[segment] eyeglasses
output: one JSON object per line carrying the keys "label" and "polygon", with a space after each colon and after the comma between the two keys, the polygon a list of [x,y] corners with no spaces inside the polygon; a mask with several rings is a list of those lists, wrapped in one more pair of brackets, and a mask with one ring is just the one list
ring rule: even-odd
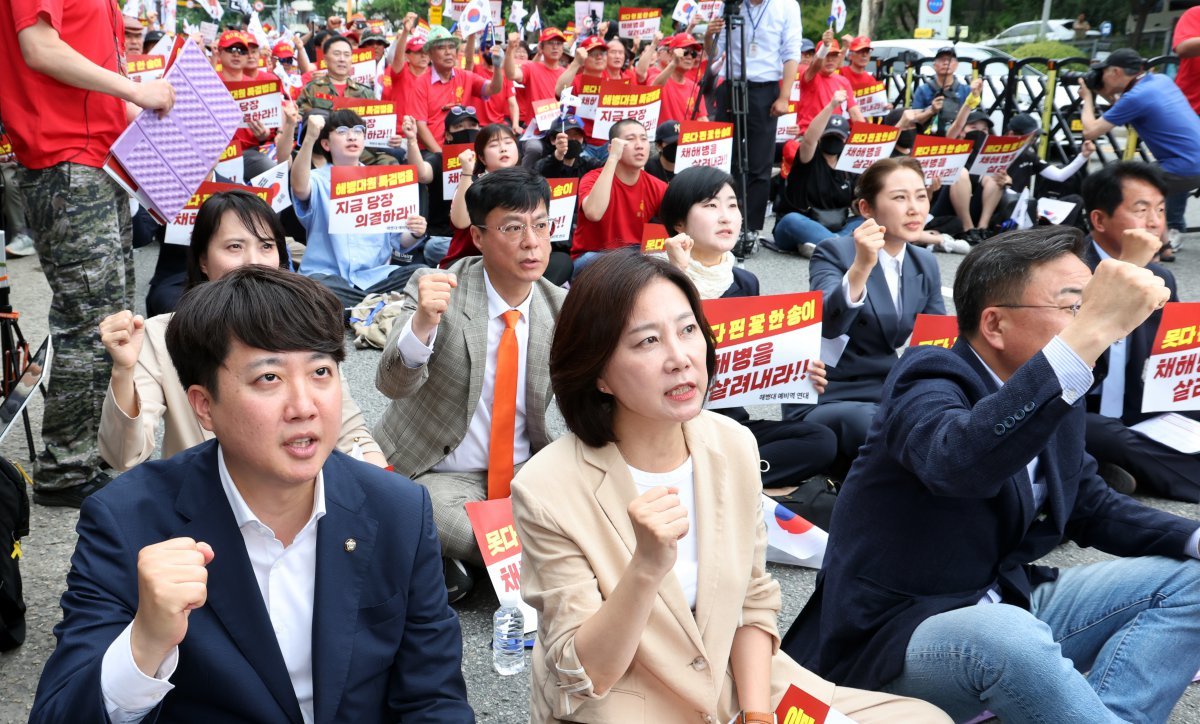
{"label": "eyeglasses", "polygon": [[294,64],[295,61],[294,58],[279,58],[278,60],[281,64],[289,66]]}
{"label": "eyeglasses", "polygon": [[477,112],[475,106],[467,106],[455,105],[450,108],[448,112],[453,116],[471,115],[474,116]]}
{"label": "eyeglasses", "polygon": [[1077,316],[1081,307],[1081,302],[1077,302],[1073,304],[1064,306],[1052,305],[1033,305],[1011,304],[997,304],[992,306],[1000,308],[1035,309],[1055,309],[1061,311],[1069,311],[1073,317]]}
{"label": "eyeglasses", "polygon": [[246,55],[250,52],[247,47],[239,45],[235,45],[227,48],[221,49],[225,52],[235,55]]}
{"label": "eyeglasses", "polygon": [[356,125],[352,127],[342,126],[336,127],[333,131],[333,133],[341,137],[352,138],[352,137],[361,139],[365,137],[366,129],[364,125]]}
{"label": "eyeglasses", "polygon": [[686,57],[691,58],[695,58],[699,56],[699,51],[692,49],[694,50],[685,50],[683,54]]}
{"label": "eyeglasses", "polygon": [[494,227],[481,224],[471,224],[477,228],[486,230],[491,229],[496,231],[509,241],[515,241],[523,238],[527,230],[532,229],[535,235],[540,238],[545,238],[553,235],[555,224],[549,221],[540,221],[532,224],[524,224],[510,223]]}

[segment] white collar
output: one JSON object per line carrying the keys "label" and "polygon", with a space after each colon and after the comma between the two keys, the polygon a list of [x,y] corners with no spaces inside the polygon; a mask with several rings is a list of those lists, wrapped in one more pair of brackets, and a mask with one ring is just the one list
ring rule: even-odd
{"label": "white collar", "polygon": [[488,306],[488,317],[490,321],[496,319],[511,309],[518,309],[523,319],[528,320],[532,295],[532,286],[530,292],[522,302],[515,307],[509,305],[494,288],[485,268],[483,273]]}
{"label": "white collar", "polygon": [[[222,448],[219,443],[217,447],[218,467],[219,477],[225,494],[235,517],[239,529],[251,524],[270,530],[249,507],[234,483],[225,462]],[[322,517],[326,511],[323,477],[323,469],[316,476],[312,514],[304,527],[311,525]]]}

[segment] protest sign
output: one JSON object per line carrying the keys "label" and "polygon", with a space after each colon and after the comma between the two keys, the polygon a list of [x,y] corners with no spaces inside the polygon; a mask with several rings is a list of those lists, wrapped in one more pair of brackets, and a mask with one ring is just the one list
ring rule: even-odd
{"label": "protest sign", "polygon": [[666,248],[665,244],[670,235],[667,231],[666,227],[661,224],[648,222],[644,224],[642,233],[641,250],[644,253],[650,253],[665,252]]}
{"label": "protest sign", "polygon": [[676,174],[694,166],[710,166],[718,168],[728,173],[731,169],[733,124],[729,123],[696,121],[685,121],[680,124],[676,160]]}
{"label": "protest sign", "polygon": [[270,202],[273,210],[278,213],[291,206],[289,168],[289,163],[285,161],[248,181],[249,185],[262,189],[266,189],[271,195]]}
{"label": "protest sign", "polygon": [[202,21],[199,26],[201,37],[204,41],[205,45],[210,45],[215,42],[219,31],[219,27],[215,22]]}
{"label": "protest sign", "polygon": [[214,170],[217,181],[236,184],[241,184],[244,179],[244,163],[243,150],[239,144],[234,143],[229,145],[222,151]]}
{"label": "protest sign", "polygon": [[897,142],[900,131],[896,127],[879,124],[851,121],[851,129],[847,141],[835,167],[836,170],[859,174],[863,172],[877,161],[885,158],[889,158]]}
{"label": "protest sign", "polygon": [[769,296],[704,300],[704,310],[712,329],[716,345],[717,362],[714,376],[710,383],[708,408],[712,409],[781,402],[815,404],[818,396],[808,373],[811,362],[819,358],[821,341],[822,297],[820,291]]}
{"label": "protest sign", "polygon": [[134,54],[126,57],[126,68],[128,77],[136,83],[142,83],[162,79],[166,69],[166,57],[162,55],[140,55]]}
{"label": "protest sign", "polygon": [[655,87],[631,85],[626,81],[603,81],[600,87],[600,94],[592,135],[593,139],[608,141],[610,128],[616,123],[627,118],[638,120],[646,129],[649,141],[654,141],[654,133],[658,124],[661,105],[661,87]]}
{"label": "protest sign", "polygon": [[618,17],[618,37],[636,40],[652,39],[661,26],[662,8],[628,7],[620,7]]}
{"label": "protest sign", "polygon": [[[503,5],[502,0],[489,0],[489,15],[490,23],[495,26],[497,32],[502,31],[504,25],[503,10]],[[500,36],[503,37],[503,32]]]}
{"label": "protest sign", "polygon": [[164,239],[165,243],[186,246],[190,244],[198,210],[209,197],[217,193],[236,190],[248,192],[258,196],[267,203],[271,203],[274,195],[270,189],[233,184],[212,182],[202,182],[197,191],[185,205],[167,225]]}
{"label": "protest sign", "polygon": [[[458,20],[463,12],[469,4],[471,0],[452,0],[446,5],[445,12],[445,16],[452,20]],[[434,24],[440,24],[440,20],[439,23]]]}
{"label": "protest sign", "polygon": [[576,114],[582,119],[595,119],[599,99],[600,89],[604,79],[591,76],[581,76],[580,93],[574,97],[577,99]]}
{"label": "protest sign", "polygon": [[992,175],[1005,172],[1020,154],[1034,134],[1029,134],[1021,136],[1000,136],[992,135],[987,137],[982,144],[980,150],[968,171],[972,175]]}
{"label": "protest sign", "polygon": [[361,167],[333,166],[331,174],[330,202],[333,208],[329,223],[329,233],[334,234],[366,234],[405,231],[409,216],[418,213],[419,196],[415,167],[406,166],[373,166]]}
{"label": "protest sign", "polygon": [[797,110],[798,100],[790,100],[787,107],[787,112],[777,118],[775,143],[785,143],[796,137],[798,133],[797,119]]}
{"label": "protest sign", "polygon": [[276,77],[270,77],[266,79],[261,79],[226,82],[226,86],[242,112],[242,119],[239,128],[247,128],[252,121],[257,121],[267,128],[279,128],[282,120],[282,103],[283,97],[281,81]]}
{"label": "protest sign", "polygon": [[604,2],[596,0],[577,0],[574,4],[574,22],[582,37],[595,33],[594,25],[604,19]]}
{"label": "protest sign", "polygon": [[[511,497],[466,503],[465,508],[470,521],[486,568],[498,598],[504,593],[519,592],[522,562],[522,550],[513,520]],[[524,629],[526,633],[537,630],[537,611],[519,598],[519,605],[524,618]]]}
{"label": "protest sign", "polygon": [[550,241],[555,242],[565,242],[569,240],[575,211],[578,179],[570,178],[547,179],[551,192],[551,199],[548,211],[549,220],[553,226],[553,231]]}
{"label": "protest sign", "polygon": [[1142,412],[1200,410],[1200,302],[1180,303],[1167,303],[1162,311],[1162,317],[1146,368]]}
{"label": "protest sign", "polygon": [[885,84],[882,80],[876,83],[853,89],[854,97],[860,110],[865,117],[876,117],[886,115],[888,111],[887,107],[888,103]]}
{"label": "protest sign", "polygon": [[[351,77],[354,81],[369,87],[374,87],[377,64],[371,49],[367,48],[353,51],[351,59],[352,64]],[[318,70],[327,70],[327,63],[322,56],[318,61],[317,66]]]}
{"label": "protest sign", "polygon": [[[461,176],[461,162],[459,157],[462,152],[468,150],[473,150],[473,144],[448,144],[443,146],[442,157],[442,187],[443,199],[447,201],[451,200],[456,192]],[[478,158],[477,163],[481,162]]]}
{"label": "protest sign", "polygon": [[548,99],[537,100],[532,103],[534,116],[539,130],[544,131],[549,128],[552,123],[562,115],[562,108],[559,101],[553,98]]}
{"label": "protest sign", "polygon": [[372,148],[388,148],[390,139],[397,134],[398,127],[396,110],[392,102],[367,99],[359,99],[336,97],[333,101],[334,110],[347,109],[352,110],[363,119],[366,130],[365,146]]}
{"label": "protest sign", "polygon": [[953,315],[918,314],[914,326],[910,339],[910,347],[933,345],[949,349],[953,347],[958,337],[957,317]]}
{"label": "protest sign", "polygon": [[951,140],[938,136],[916,135],[911,155],[919,162],[925,174],[926,184],[932,183],[935,178],[940,179],[944,186],[953,184],[969,158],[973,145],[972,140]]}

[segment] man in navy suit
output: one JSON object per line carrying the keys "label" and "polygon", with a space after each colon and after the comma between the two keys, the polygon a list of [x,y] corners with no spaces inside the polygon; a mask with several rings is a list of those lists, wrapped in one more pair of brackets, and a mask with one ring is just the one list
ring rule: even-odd
{"label": "man in navy suit", "polygon": [[[1130,493],[1136,486],[1143,492],[1189,502],[1200,502],[1200,456],[1185,454],[1134,431],[1128,427],[1153,416],[1142,412],[1144,369],[1163,315],[1157,310],[1125,338],[1119,340],[1097,361],[1096,382],[1087,398],[1087,450],[1099,461],[1101,475],[1117,490]],[[1118,258],[1147,268],[1163,280],[1170,293],[1170,301],[1179,302],[1175,277],[1165,268],[1149,261],[1160,248],[1165,225],[1165,196],[1168,188],[1158,167],[1140,162],[1123,162],[1107,165],[1088,177],[1081,190],[1092,234],[1084,259],[1092,270],[1105,258]]]}
{"label": "man in navy suit", "polygon": [[[1200,664],[1200,561],[1200,524],[1141,505],[1109,488],[1096,474],[1096,461],[1085,452],[1083,397],[1092,384],[1091,367],[1112,343],[1130,333],[1169,298],[1164,282],[1149,271],[1114,259],[1099,263],[1094,278],[1082,260],[1084,236],[1072,228],[1042,227],[1002,235],[971,250],[957,273],[954,296],[961,336],[953,350],[925,346],[907,351],[889,377],[878,416],[840,494],[818,588],[782,643],[795,660],[839,684],[887,691],[928,700],[961,722],[989,709],[1005,721],[1105,722],[1164,722]],[[1125,558],[1060,571],[1032,564],[1066,539]]]}
{"label": "man in navy suit", "polygon": [[474,722],[461,673],[461,633],[441,580],[440,550],[427,492],[405,479],[333,451],[340,425],[341,393],[338,364],[344,357],[341,303],[317,282],[279,269],[249,266],[197,288],[184,297],[167,331],[167,346],[199,422],[217,438],[165,461],[144,463],[84,502],[78,525],[79,537],[62,602],[65,617],[55,630],[59,642],[42,673],[31,722],[135,721],[226,722]]}

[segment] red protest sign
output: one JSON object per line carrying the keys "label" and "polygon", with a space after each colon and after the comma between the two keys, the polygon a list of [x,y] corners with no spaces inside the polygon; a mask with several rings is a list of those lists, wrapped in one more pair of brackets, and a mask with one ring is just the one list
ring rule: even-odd
{"label": "red protest sign", "polygon": [[643,227],[641,250],[644,253],[665,252],[665,242],[670,237],[664,225],[654,223],[645,223]]}
{"label": "red protest sign", "polygon": [[957,316],[952,315],[918,314],[914,326],[910,341],[912,347],[929,345],[938,346],[949,349],[956,343],[958,336]]}
{"label": "red protest sign", "polygon": [[1200,302],[1183,303],[1177,302],[1166,304],[1147,366],[1142,411],[1181,411],[1200,410]]}
{"label": "red protest sign", "polygon": [[831,708],[829,704],[825,703],[794,685],[790,685],[781,700],[776,710],[776,721],[780,724],[824,724]]}

